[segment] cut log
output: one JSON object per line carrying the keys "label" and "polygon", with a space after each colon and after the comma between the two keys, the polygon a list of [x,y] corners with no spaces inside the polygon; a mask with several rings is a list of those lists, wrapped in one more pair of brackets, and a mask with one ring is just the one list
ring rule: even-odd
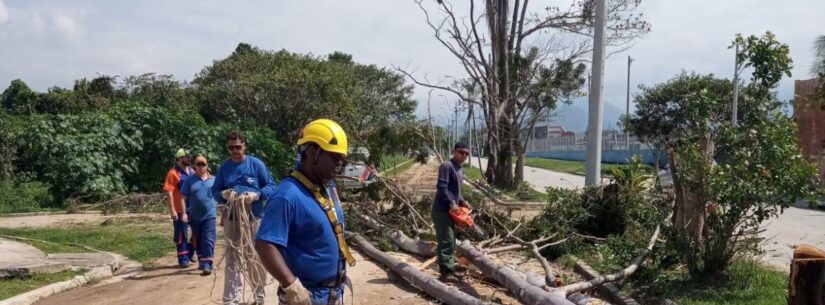
{"label": "cut log", "polygon": [[361,249],[367,256],[390,268],[394,272],[410,284],[425,293],[447,304],[462,305],[487,305],[492,303],[486,302],[445,284],[433,277],[420,271],[415,267],[407,263],[401,261],[377,249],[361,236],[357,234],[347,234],[349,239],[354,240],[354,245]]}
{"label": "cut log", "polygon": [[516,271],[511,268],[496,263],[485,254],[477,250],[467,241],[460,241],[457,246],[457,250],[461,253],[484,274],[491,277],[506,288],[520,301],[525,304],[560,305],[570,305],[574,304],[566,299],[563,291],[557,291],[552,293],[533,285],[528,282]]}
{"label": "cut log", "polygon": [[372,229],[384,234],[403,250],[410,253],[423,256],[431,257],[436,255],[436,244],[431,242],[427,242],[410,238],[400,230],[390,229],[368,216],[362,214],[358,216],[365,222],[363,223]]}
{"label": "cut log", "polygon": [[809,245],[801,245],[796,248],[790,268],[791,268],[788,291],[788,305],[825,305],[825,251]]}

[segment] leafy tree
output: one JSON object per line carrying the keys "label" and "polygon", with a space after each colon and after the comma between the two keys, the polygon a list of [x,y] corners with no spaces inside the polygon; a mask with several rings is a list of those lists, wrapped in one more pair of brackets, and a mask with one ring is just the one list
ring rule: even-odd
{"label": "leafy tree", "polygon": [[16,79],[11,82],[9,86],[0,96],[0,104],[4,110],[12,114],[24,115],[36,112],[37,94],[33,91],[20,79]]}
{"label": "leafy tree", "polygon": [[412,120],[416,104],[411,98],[412,88],[397,73],[371,65],[363,65],[353,62],[350,55],[338,52],[332,54],[325,60],[309,55],[296,54],[285,51],[267,51],[252,47],[247,44],[240,44],[234,53],[204,69],[193,83],[202,105],[201,112],[208,121],[238,123],[245,120],[250,120],[275,130],[280,141],[290,143],[296,139],[298,130],[313,119],[325,117],[338,121],[349,133],[353,147],[365,144],[371,133],[394,124]]}
{"label": "leafy tree", "polygon": [[10,143],[10,147],[16,152],[8,162],[3,151],[3,167],[9,162],[16,173],[34,173],[35,179],[52,186],[52,197],[58,202],[71,198],[79,198],[85,201],[95,201],[130,192],[157,192],[162,184],[165,173],[174,163],[174,151],[183,146],[196,154],[202,154],[209,158],[214,169],[228,157],[224,146],[226,133],[234,128],[246,132],[249,152],[264,160],[274,177],[283,177],[292,166],[292,155],[284,145],[277,141],[274,132],[266,128],[237,126],[228,124],[208,125],[201,117],[183,113],[171,112],[164,108],[151,106],[138,102],[123,102],[106,112],[87,112],[63,115],[32,115],[23,120],[0,120],[0,127],[4,127],[6,121],[19,127],[0,131],[0,140]]}
{"label": "leafy tree", "polygon": [[132,76],[126,77],[122,86],[127,93],[130,101],[141,101],[150,105],[162,107],[176,111],[189,111],[198,112],[198,104],[194,90],[185,83],[177,80],[171,75],[159,75],[152,73],[148,73],[138,76]]}
{"label": "leafy tree", "polygon": [[229,57],[215,62],[212,66],[206,67],[193,82],[202,102],[201,114],[210,122],[225,122],[238,123],[244,120],[251,120],[275,130],[279,135],[280,140],[295,139],[298,129],[313,119],[320,117],[327,117],[341,121],[340,117],[354,117],[356,112],[352,105],[358,90],[357,81],[344,67],[329,64],[312,56],[295,54],[285,51],[272,52],[248,47],[242,43]]}
{"label": "leafy tree", "polygon": [[750,83],[742,89],[739,112],[742,116],[737,126],[730,122],[731,82],[708,76],[682,74],[666,83],[651,87],[642,87],[642,94],[637,98],[638,108],[628,121],[628,126],[633,133],[665,144],[673,177],[676,200],[672,218],[672,239],[680,249],[692,275],[698,277],[718,274],[727,270],[733,258],[738,254],[757,249],[750,234],[763,221],[776,215],[798,199],[814,195],[816,168],[802,159],[794,137],[796,125],[780,111],[783,104],[772,92],[783,75],[790,75],[791,63],[787,46],[776,41],[772,33],[767,33],[761,37],[736,37],[733,43],[740,46],[738,70],[749,66],[753,71]]}

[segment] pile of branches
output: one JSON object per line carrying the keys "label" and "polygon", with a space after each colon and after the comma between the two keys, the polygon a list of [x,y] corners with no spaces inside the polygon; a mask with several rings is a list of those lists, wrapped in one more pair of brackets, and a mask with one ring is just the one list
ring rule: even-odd
{"label": "pile of branches", "polygon": [[[490,237],[482,239],[467,232],[458,232],[457,255],[464,257],[481,272],[484,277],[495,281],[498,285],[524,304],[607,304],[582,293],[603,284],[623,279],[636,271],[654,247],[660,231],[657,226],[646,248],[640,250],[638,256],[625,268],[615,273],[576,283],[564,285],[560,275],[541,253],[543,249],[560,245],[571,239],[583,239],[599,241],[588,236],[566,232],[556,232],[528,240],[519,232],[533,229],[526,228],[524,223],[511,220],[491,204],[481,201],[473,203],[477,213],[476,221]],[[381,191],[390,195],[390,199],[374,201],[363,201],[349,205],[348,220],[349,231],[370,234],[372,238],[382,244],[391,244],[401,251],[427,258],[432,262],[435,255],[434,232],[430,215],[431,200],[427,198],[414,203],[396,182],[379,176]],[[433,277],[421,271],[424,265],[417,267],[401,262],[374,247],[366,238],[354,232],[349,238],[364,254],[390,268],[412,285],[438,300],[450,304],[485,304],[485,302],[439,282]],[[500,263],[491,256],[511,251],[523,251],[539,262],[544,270],[544,274],[533,273]]]}

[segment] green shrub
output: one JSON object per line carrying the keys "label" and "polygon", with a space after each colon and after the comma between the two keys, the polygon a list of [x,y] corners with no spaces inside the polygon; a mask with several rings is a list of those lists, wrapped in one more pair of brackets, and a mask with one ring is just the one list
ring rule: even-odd
{"label": "green shrub", "polygon": [[49,186],[43,183],[35,181],[18,183],[9,179],[0,181],[0,214],[13,213],[34,212],[53,205],[53,200],[50,191]]}
{"label": "green shrub", "polygon": [[283,144],[277,141],[275,133],[269,129],[258,127],[246,128],[227,124],[209,125],[197,114],[171,112],[165,109],[134,102],[122,102],[106,112],[89,112],[67,115],[35,115],[17,120],[0,120],[6,124],[14,124],[17,128],[0,131],[0,141],[9,143],[14,153],[4,155],[1,165],[8,167],[15,173],[25,172],[36,173],[32,180],[42,181],[52,186],[52,195],[56,202],[63,203],[66,199],[73,198],[88,202],[103,200],[131,192],[160,192],[165,173],[173,166],[173,155],[178,148],[185,147],[195,154],[202,154],[209,158],[214,171],[228,155],[225,150],[225,134],[232,129],[239,129],[245,132],[248,147],[247,152],[260,158],[267,164],[274,177],[283,177],[292,166],[292,155]]}

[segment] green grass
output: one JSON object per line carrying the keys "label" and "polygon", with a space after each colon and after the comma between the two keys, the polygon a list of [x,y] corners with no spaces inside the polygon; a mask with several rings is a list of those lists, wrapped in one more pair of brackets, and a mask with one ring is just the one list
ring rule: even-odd
{"label": "green grass", "polygon": [[0,234],[42,240],[59,244],[55,245],[35,241],[27,242],[46,253],[73,253],[90,251],[81,247],[65,245],[67,243],[72,243],[84,245],[97,249],[124,255],[130,259],[146,264],[175,250],[171,241],[171,227],[156,223],[147,223],[141,220],[129,222],[127,218],[109,222],[99,225],[76,225],[57,228],[17,229],[0,228]]}
{"label": "green grass", "polygon": [[388,176],[394,176],[404,172],[413,166],[413,162],[406,162],[412,160],[404,156],[387,156],[383,158],[383,166],[378,170],[384,170],[383,175]]}
{"label": "green grass", "polygon": [[[585,175],[585,163],[586,162],[539,158],[525,158],[525,166],[545,169],[553,171],[581,175]],[[620,167],[623,165],[617,164],[602,163],[602,173],[609,173],[613,168]]]}
{"label": "green grass", "polygon": [[31,290],[53,283],[64,281],[72,278],[77,275],[84,274],[86,270],[70,270],[51,274],[36,274],[29,278],[17,278],[0,280],[0,300],[6,299]]}
{"label": "green grass", "polygon": [[463,166],[463,170],[465,179],[473,181],[476,181],[483,178],[482,174],[481,173],[477,167],[474,167],[468,164],[464,164]]}
{"label": "green grass", "polygon": [[786,291],[788,283],[788,276],[756,262],[740,261],[734,263],[731,268],[729,276],[716,278],[700,283],[689,281],[684,274],[681,279],[668,282],[662,291],[666,291],[666,295],[680,305],[711,305],[720,304],[743,305],[763,305],[786,304]]}

